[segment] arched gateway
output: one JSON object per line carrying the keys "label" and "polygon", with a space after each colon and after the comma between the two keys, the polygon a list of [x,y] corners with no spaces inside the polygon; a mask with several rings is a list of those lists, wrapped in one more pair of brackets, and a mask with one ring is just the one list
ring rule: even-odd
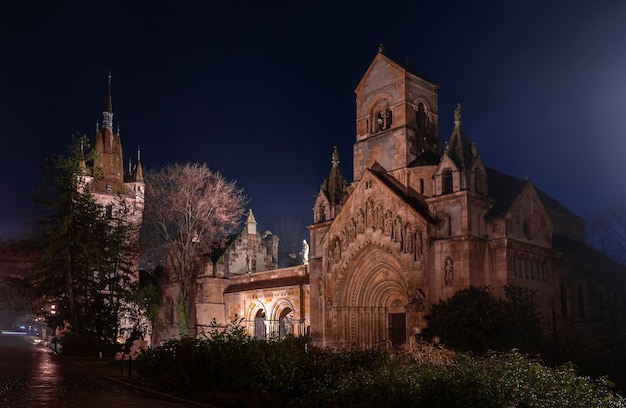
{"label": "arched gateway", "polygon": [[402,274],[402,268],[400,262],[382,247],[372,244],[363,248],[349,260],[343,272],[337,278],[334,300],[334,335],[336,344],[364,348],[385,344],[396,347],[405,342],[407,337],[405,307],[408,303],[407,286]]}

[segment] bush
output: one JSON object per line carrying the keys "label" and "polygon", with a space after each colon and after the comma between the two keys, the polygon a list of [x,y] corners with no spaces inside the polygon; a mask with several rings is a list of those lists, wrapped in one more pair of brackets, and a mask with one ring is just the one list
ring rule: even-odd
{"label": "bush", "polygon": [[202,402],[219,403],[225,407],[255,407],[262,406],[285,407],[426,407],[431,408],[456,406],[505,407],[626,407],[626,400],[613,392],[611,383],[602,378],[596,380],[578,375],[572,364],[550,368],[537,359],[528,358],[518,352],[490,353],[477,357],[456,353],[439,346],[421,343],[394,351],[383,349],[333,351],[308,347],[304,338],[288,337],[280,341],[263,342],[248,336],[237,320],[225,331],[216,327],[205,337],[196,339],[187,337],[142,354],[137,362],[141,385]]}
{"label": "bush", "polygon": [[439,337],[444,344],[451,348],[480,355],[489,350],[507,351],[514,348],[527,352],[538,352],[541,345],[541,332],[540,319],[533,300],[533,292],[527,289],[515,286],[505,286],[506,299],[501,299],[494,296],[491,289],[487,287],[474,287],[456,292],[451,298],[442,301],[432,306],[430,313],[426,318],[428,325],[423,334],[427,338]]}

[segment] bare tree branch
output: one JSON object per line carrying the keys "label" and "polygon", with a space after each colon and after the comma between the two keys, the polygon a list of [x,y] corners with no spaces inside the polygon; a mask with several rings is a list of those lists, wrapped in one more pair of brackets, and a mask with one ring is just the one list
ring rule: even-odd
{"label": "bare tree branch", "polygon": [[171,273],[178,286],[179,305],[184,306],[179,312],[179,324],[182,334],[188,334],[190,313],[192,309],[192,288],[197,272],[196,267],[199,257],[209,254],[218,245],[222,244],[227,237],[240,223],[247,200],[242,190],[237,187],[235,182],[225,179],[220,172],[212,171],[204,164],[175,164],[156,171],[148,171],[145,176],[146,183],[144,217],[144,225],[156,232],[152,236],[158,253],[166,255],[161,261]]}

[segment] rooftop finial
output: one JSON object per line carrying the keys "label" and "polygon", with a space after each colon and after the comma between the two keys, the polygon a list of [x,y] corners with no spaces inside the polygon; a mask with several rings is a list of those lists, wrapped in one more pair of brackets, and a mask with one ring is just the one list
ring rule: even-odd
{"label": "rooftop finial", "polygon": [[138,145],[137,158],[138,162],[140,162],[140,148]]}
{"label": "rooftop finial", "polygon": [[462,117],[462,110],[460,102],[459,104],[458,102],[454,112],[454,118],[455,122],[459,122],[460,124]]}
{"label": "rooftop finial", "polygon": [[337,146],[334,146],[334,148],[332,156],[332,162],[333,166],[337,166],[339,163],[339,159],[338,150]]}
{"label": "rooftop finial", "polygon": [[378,53],[384,53],[385,51],[384,45],[381,41],[381,43],[379,43],[378,49]]}
{"label": "rooftop finial", "polygon": [[117,133],[119,137],[120,134],[120,126],[118,121]]}

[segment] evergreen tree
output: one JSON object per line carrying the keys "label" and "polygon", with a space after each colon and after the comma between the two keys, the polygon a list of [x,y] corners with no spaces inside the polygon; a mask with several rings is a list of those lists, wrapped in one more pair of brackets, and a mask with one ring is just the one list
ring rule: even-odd
{"label": "evergreen tree", "polygon": [[44,304],[56,304],[56,312],[49,323],[60,327],[62,320],[70,320],[74,334],[105,340],[113,340],[117,337],[119,315],[121,307],[132,288],[132,262],[134,250],[131,231],[128,222],[128,209],[122,197],[118,197],[114,214],[108,213],[104,207],[96,202],[89,189],[89,180],[100,178],[99,169],[91,169],[85,165],[94,158],[95,152],[89,148],[88,138],[75,133],[65,155],[54,155],[46,159],[43,165],[44,183],[42,190],[35,195],[35,201],[45,208],[44,214],[38,221],[42,228],[39,237],[43,244],[43,251],[38,271],[33,277],[34,291]]}

